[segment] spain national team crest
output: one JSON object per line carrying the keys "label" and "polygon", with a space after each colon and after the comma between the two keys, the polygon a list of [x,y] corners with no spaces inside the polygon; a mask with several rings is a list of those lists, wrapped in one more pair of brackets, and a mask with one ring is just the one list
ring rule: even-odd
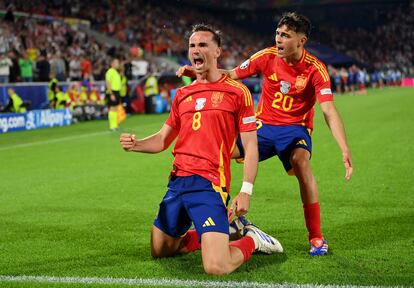
{"label": "spain national team crest", "polygon": [[199,111],[199,110],[203,109],[203,106],[204,108],[206,102],[206,98],[198,98],[200,99],[196,99],[196,103],[195,110]]}
{"label": "spain national team crest", "polygon": [[297,76],[296,80],[295,85],[296,90],[299,91],[303,90],[306,86],[306,84],[307,78],[305,76],[301,75],[302,76]]}
{"label": "spain national team crest", "polygon": [[290,92],[291,84],[289,82],[285,81],[280,81],[280,91],[284,94],[288,94],[289,90]]}
{"label": "spain national team crest", "polygon": [[216,107],[223,101],[224,93],[222,92],[213,92],[211,97],[212,107]]}

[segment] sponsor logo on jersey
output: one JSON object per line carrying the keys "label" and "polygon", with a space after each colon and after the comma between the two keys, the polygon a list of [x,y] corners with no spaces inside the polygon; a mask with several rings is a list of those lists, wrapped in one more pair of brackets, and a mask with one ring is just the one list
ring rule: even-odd
{"label": "sponsor logo on jersey", "polygon": [[287,94],[290,91],[291,85],[289,82],[285,81],[281,81],[280,84],[280,90],[283,94]]}
{"label": "sponsor logo on jersey", "polygon": [[206,102],[206,98],[198,98],[200,99],[196,99],[196,103],[195,110],[199,111],[199,110],[203,109],[203,106],[204,108]]}
{"label": "sponsor logo on jersey", "polygon": [[296,80],[295,85],[296,90],[299,91],[303,90],[306,86],[306,82],[307,80],[306,76],[304,76],[300,75],[302,76],[297,76]]}
{"label": "sponsor logo on jersey", "polygon": [[256,117],[254,116],[249,116],[251,117],[246,117],[242,118],[243,125],[244,124],[254,123],[256,121]]}
{"label": "sponsor logo on jersey", "polygon": [[219,104],[223,101],[224,93],[222,92],[213,92],[211,97],[212,107],[218,107]]}
{"label": "sponsor logo on jersey", "polygon": [[327,95],[332,94],[332,93],[330,88],[324,88],[326,89],[321,89],[320,91],[321,95]]}
{"label": "sponsor logo on jersey", "polygon": [[242,69],[242,70],[247,68],[248,67],[250,63],[250,59],[249,59],[245,61],[240,65],[240,69]]}

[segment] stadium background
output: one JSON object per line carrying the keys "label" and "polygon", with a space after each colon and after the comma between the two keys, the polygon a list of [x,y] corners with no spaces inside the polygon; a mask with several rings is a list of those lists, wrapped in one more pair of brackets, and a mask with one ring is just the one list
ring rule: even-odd
{"label": "stadium background", "polygon": [[[347,183],[342,179],[343,169],[339,153],[317,108],[315,123],[313,168],[320,184],[323,226],[332,249],[331,255],[320,259],[309,259],[306,254],[305,232],[295,180],[285,176],[277,161],[261,162],[250,217],[262,228],[280,239],[286,251],[282,256],[255,255],[250,262],[230,276],[215,278],[204,276],[198,253],[177,258],[153,261],[149,255],[149,229],[159,201],[163,194],[172,158],[168,151],[158,155],[133,155],[122,152],[118,143],[119,134],[107,131],[107,121],[86,121],[63,127],[0,134],[0,287],[50,287],[51,277],[74,277],[67,286],[102,287],[98,280],[82,283],[87,277],[149,280],[148,286],[165,285],[162,279],[194,280],[193,286],[211,286],[213,281],[232,281],[234,287],[245,281],[273,285],[277,283],[355,285],[411,286],[414,282],[413,233],[413,150],[411,144],[414,134],[411,118],[414,92],[413,86],[414,68],[413,1],[160,1],[0,1],[0,53],[13,61],[7,83],[0,84],[0,104],[5,105],[7,88],[12,86],[25,101],[30,101],[29,111],[42,111],[43,118],[55,121],[47,99],[48,81],[45,66],[58,76],[59,83],[65,90],[71,87],[79,93],[103,89],[102,79],[112,55],[121,57],[129,80],[128,109],[131,114],[122,125],[122,130],[144,136],[154,133],[166,119],[169,102],[175,88],[184,84],[174,74],[175,69],[186,62],[186,34],[192,24],[201,22],[212,23],[225,34],[221,68],[235,67],[254,52],[273,43],[275,24],[284,11],[298,11],[308,16],[314,24],[308,49],[327,64],[336,93],[335,100],[346,125],[355,165],[354,179]],[[158,77],[160,92],[154,103],[155,114],[143,115],[143,87],[148,76],[153,73]],[[18,67],[26,52],[33,60],[33,82],[25,82]],[[260,92],[260,78],[252,78],[245,81],[257,99]],[[234,164],[233,192],[238,190],[241,179],[241,167]],[[133,74],[131,61],[146,62],[144,73]],[[47,277],[23,279],[23,275]],[[124,287],[119,281],[111,285]],[[178,281],[175,286],[188,285]],[[53,284],[62,288],[66,284]]]}
{"label": "stadium background", "polygon": [[[74,103],[84,104],[87,100],[75,101],[83,92],[88,99],[94,88],[102,99],[104,90],[103,79],[111,57],[116,56],[122,59],[125,74],[130,81],[128,92],[128,110],[132,112],[143,112],[143,92],[140,88],[150,73],[156,73],[160,83],[160,97],[154,100],[155,110],[160,112],[168,110],[170,98],[174,96],[174,89],[182,83],[173,75],[178,66],[189,63],[186,58],[188,29],[196,22],[210,23],[221,29],[224,35],[223,54],[220,61],[221,68],[234,68],[255,51],[273,45],[275,25],[284,11],[295,10],[306,14],[313,22],[310,40],[306,48],[327,65],[332,79],[333,89],[339,93],[359,91],[361,87],[374,87],[386,85],[412,85],[414,38],[412,30],[414,16],[411,1],[354,1],[344,4],[337,1],[254,1],[184,1],[158,1],[30,1],[1,1],[0,10],[2,15],[1,28],[0,54],[12,60],[7,81],[21,83],[15,86],[19,95],[30,104],[31,109],[48,108],[47,85],[22,85],[27,79],[42,83],[48,82],[53,74]],[[257,98],[260,92],[260,79],[252,78],[246,83]],[[32,65],[30,76],[23,75],[25,59]],[[0,103],[7,104],[6,87],[0,90]]]}

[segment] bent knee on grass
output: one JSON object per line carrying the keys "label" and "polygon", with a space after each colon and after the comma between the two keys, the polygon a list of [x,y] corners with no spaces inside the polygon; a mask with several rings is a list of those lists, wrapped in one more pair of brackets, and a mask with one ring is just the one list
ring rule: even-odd
{"label": "bent knee on grass", "polygon": [[209,232],[203,234],[201,243],[202,247],[202,255],[203,265],[204,269],[207,274],[216,275],[225,275],[230,273],[239,267],[243,262],[243,256],[240,250],[232,253],[229,244],[229,236],[226,234],[215,232]]}
{"label": "bent knee on grass", "polygon": [[203,261],[203,266],[204,270],[207,274],[214,275],[218,275],[218,276],[222,275],[226,275],[232,272],[235,269],[231,269],[231,267],[227,267],[230,265],[224,265],[224,263],[216,262],[210,262],[204,263]]}
{"label": "bent knee on grass", "polygon": [[152,257],[156,258],[169,257],[176,255],[178,252],[182,238],[175,238],[168,235],[155,226],[154,225],[151,234],[151,253]]}

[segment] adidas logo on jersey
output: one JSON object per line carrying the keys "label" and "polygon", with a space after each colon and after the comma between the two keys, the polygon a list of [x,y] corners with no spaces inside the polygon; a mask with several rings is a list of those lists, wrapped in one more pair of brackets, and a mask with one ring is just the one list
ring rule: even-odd
{"label": "adidas logo on jersey", "polygon": [[188,96],[184,101],[184,103],[191,102],[193,100],[192,97],[193,96]]}
{"label": "adidas logo on jersey", "polygon": [[274,73],[267,78],[274,81],[278,81],[278,79],[276,73]]}
{"label": "adidas logo on jersey", "polygon": [[208,218],[204,223],[202,227],[216,226],[214,225],[216,225],[214,221],[213,221],[211,217],[208,217]]}

